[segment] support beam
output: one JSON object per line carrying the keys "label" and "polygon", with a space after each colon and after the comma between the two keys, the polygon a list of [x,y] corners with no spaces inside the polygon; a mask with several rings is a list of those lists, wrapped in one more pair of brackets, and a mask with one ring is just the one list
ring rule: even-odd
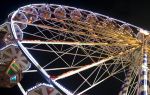
{"label": "support beam", "polygon": [[128,89],[130,85],[131,80],[131,76],[132,72],[131,66],[130,65],[129,70],[124,81],[125,83],[122,85],[121,90],[119,94],[120,95],[127,95],[128,93]]}
{"label": "support beam", "polygon": [[139,76],[139,88],[137,93],[139,94],[137,95],[148,95],[148,55],[146,54],[148,54],[147,50],[148,52],[147,47],[147,39],[148,31],[145,31],[141,30],[140,33],[141,31],[144,35],[142,41],[143,39],[143,46],[142,50],[143,54],[143,62],[142,62],[140,71]]}
{"label": "support beam", "polygon": [[143,62],[141,68],[140,75],[139,73],[140,78],[139,81],[140,79],[139,83],[140,81],[139,86],[139,90],[138,94],[141,95],[148,95],[148,71],[147,62],[148,64],[147,59],[147,53],[148,52],[144,51]]}
{"label": "support beam", "polygon": [[17,84],[23,95],[27,95],[27,94],[24,89],[20,83],[17,83]]}

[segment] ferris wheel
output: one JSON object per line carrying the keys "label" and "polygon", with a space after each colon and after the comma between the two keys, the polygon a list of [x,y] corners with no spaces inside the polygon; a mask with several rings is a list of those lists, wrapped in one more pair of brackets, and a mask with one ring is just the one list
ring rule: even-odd
{"label": "ferris wheel", "polygon": [[[85,10],[73,7],[53,4],[31,4],[19,8],[8,16],[10,21],[1,26],[1,32],[4,36],[0,39],[2,43],[0,46],[1,51],[0,68],[2,68],[0,72],[8,72],[0,75],[6,75],[7,73],[6,79],[16,79],[17,84],[24,95],[84,95],[89,95],[89,92],[96,88],[99,85],[106,81],[112,77],[117,80],[123,85],[120,88],[120,92],[118,92],[118,95],[146,95],[150,94],[149,89],[149,61],[150,47],[149,32],[141,28],[125,22],[100,14]],[[45,78],[42,80],[46,80],[46,83],[52,85],[41,84],[30,89],[26,91],[22,85],[21,81],[23,78],[23,74],[30,74],[31,77],[33,75],[40,72],[41,76],[36,76],[33,81],[38,82],[38,79]],[[57,93],[53,94],[49,93],[43,94],[47,87],[55,89]],[[8,82],[9,80],[4,84],[0,85],[3,86],[8,83],[7,87],[15,86],[14,81]],[[39,91],[37,93],[37,88],[42,89],[40,94]],[[6,70],[5,68],[10,68]],[[11,73],[14,71],[16,73]]]}

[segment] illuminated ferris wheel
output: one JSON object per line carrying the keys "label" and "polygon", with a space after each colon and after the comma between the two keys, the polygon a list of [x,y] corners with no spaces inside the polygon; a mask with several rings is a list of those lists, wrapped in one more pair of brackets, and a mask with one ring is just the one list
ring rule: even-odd
{"label": "illuminated ferris wheel", "polygon": [[[5,87],[11,87],[17,84],[24,95],[81,95],[88,94],[88,91],[91,91],[108,79],[112,77],[119,81],[122,85],[118,94],[119,95],[146,95],[150,94],[149,89],[149,75],[148,70],[150,49],[149,32],[143,29],[116,19],[111,18],[107,16],[89,11],[73,7],[66,6],[53,4],[32,4],[20,8],[9,15],[9,21],[2,25],[0,31],[1,35],[0,50],[1,48],[0,57],[0,76],[6,76],[0,79],[4,84],[0,84],[0,86]],[[36,77],[34,81],[36,82],[40,78],[44,78],[47,83],[39,84],[25,92],[24,88],[20,82],[23,78],[23,74],[31,74],[39,73],[42,75]],[[118,75],[122,74],[122,76]]]}

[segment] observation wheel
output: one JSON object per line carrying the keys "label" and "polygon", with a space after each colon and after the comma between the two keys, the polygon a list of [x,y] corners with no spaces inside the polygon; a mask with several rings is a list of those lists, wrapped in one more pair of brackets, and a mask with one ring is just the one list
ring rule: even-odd
{"label": "observation wheel", "polygon": [[[130,24],[104,15],[81,9],[73,7],[66,6],[53,4],[34,4],[30,5],[24,6],[13,12],[10,17],[10,25],[12,34],[17,45],[27,58],[31,62],[33,66],[29,66],[31,67],[21,73],[28,74],[32,74],[39,73],[43,76],[36,76],[34,81],[37,82],[37,80],[43,77],[46,81],[54,86],[60,93],[70,95],[91,95],[92,90],[96,89],[96,87],[111,78],[118,80],[122,84],[122,88],[120,85],[120,91],[118,91],[118,95],[146,95],[150,94],[148,80],[149,82],[149,59],[150,48],[149,37],[149,32],[141,28]],[[19,83],[22,92],[26,95],[30,91],[25,92]]]}

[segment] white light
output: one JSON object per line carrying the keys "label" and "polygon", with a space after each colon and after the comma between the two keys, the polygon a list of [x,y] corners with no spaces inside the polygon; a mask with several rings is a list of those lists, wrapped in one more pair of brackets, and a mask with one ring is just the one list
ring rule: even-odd
{"label": "white light", "polygon": [[141,30],[139,31],[145,35],[149,35],[149,31],[143,29],[139,29]]}

